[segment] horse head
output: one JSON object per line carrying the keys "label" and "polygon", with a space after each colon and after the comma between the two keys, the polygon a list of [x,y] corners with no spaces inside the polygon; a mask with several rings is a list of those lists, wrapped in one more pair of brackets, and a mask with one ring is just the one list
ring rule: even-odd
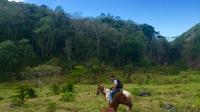
{"label": "horse head", "polygon": [[98,84],[96,95],[99,95],[100,93],[104,94],[104,90],[105,88],[102,84]]}

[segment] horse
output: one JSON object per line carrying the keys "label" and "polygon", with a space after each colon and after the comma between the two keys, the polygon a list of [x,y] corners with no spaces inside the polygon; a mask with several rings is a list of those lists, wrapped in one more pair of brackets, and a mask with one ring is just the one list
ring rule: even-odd
{"label": "horse", "polygon": [[[115,94],[113,98],[113,102],[110,104],[108,109],[106,110],[114,110],[112,111],[101,111],[104,112],[116,112],[118,108],[119,104],[122,104],[127,106],[127,108],[128,106],[127,111],[130,111],[132,107],[132,102],[131,95],[128,91],[124,90],[121,92],[119,92]],[[100,93],[103,94],[106,100],[109,101],[108,96],[110,92],[110,89],[106,88],[102,85],[99,84],[97,88],[97,92],[96,95],[99,95]]]}

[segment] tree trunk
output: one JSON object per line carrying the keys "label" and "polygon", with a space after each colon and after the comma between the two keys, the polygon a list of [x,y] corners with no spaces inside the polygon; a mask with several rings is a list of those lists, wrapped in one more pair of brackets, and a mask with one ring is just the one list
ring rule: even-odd
{"label": "tree trunk", "polygon": [[65,51],[67,55],[67,60],[69,64],[69,71],[71,71],[71,42],[70,44],[69,40],[65,40]]}

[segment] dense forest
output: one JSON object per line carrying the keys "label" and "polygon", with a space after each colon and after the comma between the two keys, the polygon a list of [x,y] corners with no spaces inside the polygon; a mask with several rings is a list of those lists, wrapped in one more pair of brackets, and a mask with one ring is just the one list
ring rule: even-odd
{"label": "dense forest", "polygon": [[48,69],[59,74],[70,73],[74,68],[81,67],[90,68],[95,70],[98,68],[109,66],[116,68],[133,67],[147,67],[159,65],[162,66],[171,66],[178,65],[186,67],[186,66],[199,69],[200,65],[200,25],[197,25],[177,38],[173,42],[168,42],[165,37],[159,34],[159,31],[155,31],[154,27],[147,24],[139,24],[131,20],[124,20],[117,16],[103,13],[96,17],[78,17],[67,13],[59,6],[54,9],[51,9],[44,5],[39,6],[32,4],[9,2],[6,0],[1,0],[0,3],[0,76],[2,81],[13,79],[23,79],[28,72],[36,71]]}

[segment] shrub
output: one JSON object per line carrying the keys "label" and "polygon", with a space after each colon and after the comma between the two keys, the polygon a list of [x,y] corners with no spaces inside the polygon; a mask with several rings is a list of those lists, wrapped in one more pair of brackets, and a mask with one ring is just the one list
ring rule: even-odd
{"label": "shrub", "polygon": [[132,94],[138,96],[140,92],[140,91],[144,89],[144,87],[140,86],[136,86],[138,87],[134,87],[132,91]]}
{"label": "shrub", "polygon": [[61,100],[65,102],[70,102],[75,101],[75,96],[73,92],[64,92],[66,93],[61,93],[60,97],[60,101]]}
{"label": "shrub", "polygon": [[24,76],[23,77],[27,78],[34,77],[51,76],[52,75],[60,75],[61,73],[61,67],[57,66],[47,65],[40,65],[36,67],[30,68],[31,67],[27,67],[23,72],[20,73]]}
{"label": "shrub", "polygon": [[57,84],[53,84],[51,87],[52,92],[55,94],[59,94],[61,92],[60,88]]}
{"label": "shrub", "polygon": [[180,74],[180,71],[174,67],[170,66],[168,67],[161,68],[163,67],[159,68],[159,71],[162,73],[160,74],[167,75],[176,75]]}
{"label": "shrub", "polygon": [[27,88],[26,92],[27,90],[27,94],[29,98],[33,98],[37,97],[35,90],[32,88]]}
{"label": "shrub", "polygon": [[147,58],[143,58],[140,60],[139,61],[138,65],[142,67],[148,67],[152,66],[152,61]]}
{"label": "shrub", "polygon": [[13,101],[15,105],[19,106],[23,105],[26,99],[29,98],[33,98],[37,96],[34,89],[31,88],[26,86],[21,86],[17,88],[16,95],[14,95],[10,98],[13,98]]}
{"label": "shrub", "polygon": [[138,86],[134,87],[131,93],[134,95],[139,96],[141,96],[139,95],[143,92],[148,91],[147,89],[140,85],[141,86]]}
{"label": "shrub", "polygon": [[73,92],[71,93],[75,92],[74,89],[74,85],[72,83],[68,83],[67,85],[62,88],[62,91],[63,93],[68,92]]}
{"label": "shrub", "polygon": [[71,73],[72,76],[75,77],[77,82],[80,82],[81,78],[81,76],[85,75],[87,73],[87,69],[82,65],[76,65],[78,66],[74,66],[74,68]]}
{"label": "shrub", "polygon": [[57,66],[61,66],[61,62],[59,58],[56,58],[54,57],[50,59],[46,64],[48,65]]}
{"label": "shrub", "polygon": [[17,90],[16,95],[12,96],[14,104],[20,106],[24,104],[25,100],[25,99],[27,96],[26,88],[23,86],[21,86],[17,88]]}
{"label": "shrub", "polygon": [[176,61],[174,65],[176,70],[180,71],[187,70],[188,66],[186,62],[182,60],[177,60],[179,61]]}
{"label": "shrub", "polygon": [[81,76],[81,75],[86,73],[87,71],[87,69],[85,67],[81,65],[74,66],[74,69],[72,71],[72,75],[75,76]]}

